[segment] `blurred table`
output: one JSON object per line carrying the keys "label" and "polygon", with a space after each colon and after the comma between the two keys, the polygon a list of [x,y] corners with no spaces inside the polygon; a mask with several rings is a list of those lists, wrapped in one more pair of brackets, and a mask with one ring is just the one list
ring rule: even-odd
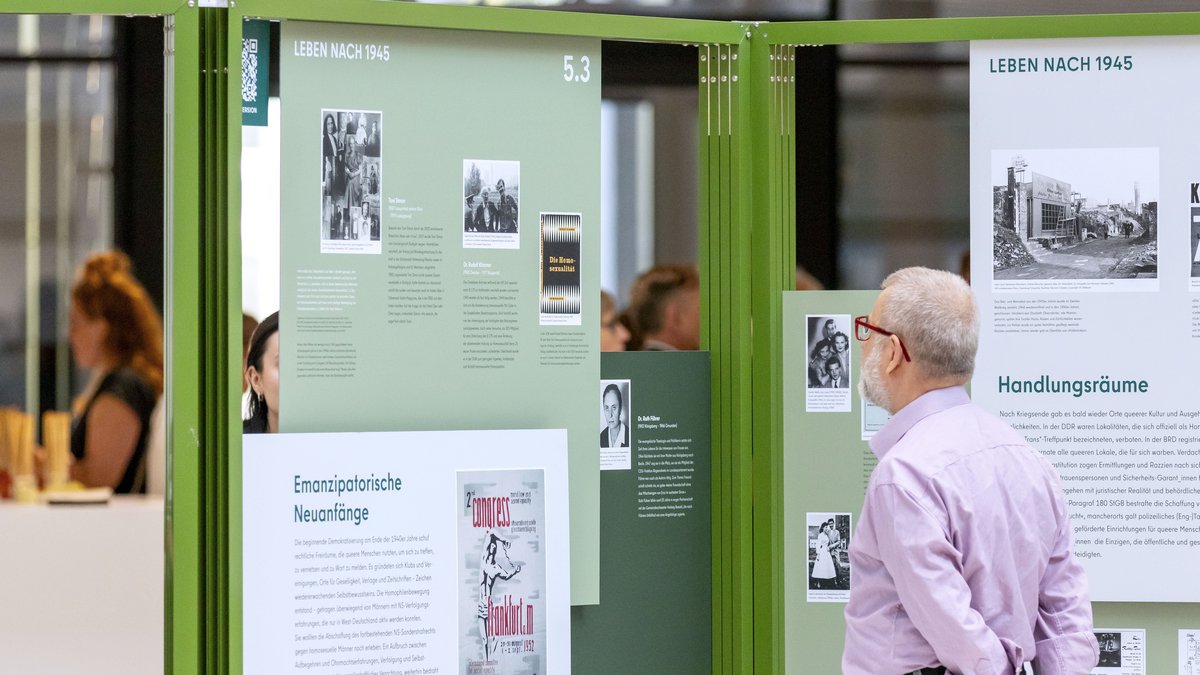
{"label": "blurred table", "polygon": [[0,501],[0,672],[28,675],[73,673],[138,675],[163,673],[164,599],[164,509],[162,497],[116,497],[107,505],[65,506],[22,506]]}

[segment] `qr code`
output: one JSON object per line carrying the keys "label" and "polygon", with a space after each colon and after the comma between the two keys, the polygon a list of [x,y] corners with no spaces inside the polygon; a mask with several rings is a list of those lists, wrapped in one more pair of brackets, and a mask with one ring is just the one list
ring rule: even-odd
{"label": "qr code", "polygon": [[258,95],[258,40],[253,38],[243,39],[242,64],[242,96],[243,102],[252,102],[256,100]]}

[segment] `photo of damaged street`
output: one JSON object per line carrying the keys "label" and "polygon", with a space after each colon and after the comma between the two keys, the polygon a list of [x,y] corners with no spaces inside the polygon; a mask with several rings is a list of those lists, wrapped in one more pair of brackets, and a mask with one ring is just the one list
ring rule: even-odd
{"label": "photo of damaged street", "polygon": [[995,151],[992,158],[993,244],[993,279],[1010,281],[1062,279],[1091,280],[1157,278],[1158,148],[1053,149],[1052,150]]}

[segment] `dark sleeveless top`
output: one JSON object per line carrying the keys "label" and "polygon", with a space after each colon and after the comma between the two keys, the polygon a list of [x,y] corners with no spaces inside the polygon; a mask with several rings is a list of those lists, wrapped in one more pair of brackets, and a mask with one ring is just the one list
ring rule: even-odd
{"label": "dark sleeveless top", "polygon": [[131,407],[142,424],[134,451],[123,473],[120,481],[114,489],[114,493],[144,493],[146,489],[145,465],[147,440],[149,436],[150,422],[157,400],[153,387],[131,368],[124,367],[112,371],[103,378],[92,397],[74,421],[71,430],[71,453],[77,459],[83,459],[85,454],[88,418],[93,404],[102,395],[112,395]]}

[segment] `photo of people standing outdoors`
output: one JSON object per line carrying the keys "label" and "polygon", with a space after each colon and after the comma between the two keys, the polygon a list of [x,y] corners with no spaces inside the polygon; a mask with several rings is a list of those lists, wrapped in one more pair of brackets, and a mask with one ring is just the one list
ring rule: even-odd
{"label": "photo of people standing outdoors", "polygon": [[808,602],[843,602],[848,599],[850,586],[850,564],[847,551],[851,529],[851,517],[849,513],[811,513],[807,514],[808,543]]}
{"label": "photo of people standing outdoors", "polygon": [[520,162],[514,161],[483,160],[467,159],[463,161],[463,248],[489,248],[512,249],[519,248],[519,233],[520,229],[519,206]]}
{"label": "photo of people standing outdoors", "polygon": [[324,109],[321,113],[322,134],[320,231],[322,253],[381,253],[381,241],[382,141],[382,112]]}

